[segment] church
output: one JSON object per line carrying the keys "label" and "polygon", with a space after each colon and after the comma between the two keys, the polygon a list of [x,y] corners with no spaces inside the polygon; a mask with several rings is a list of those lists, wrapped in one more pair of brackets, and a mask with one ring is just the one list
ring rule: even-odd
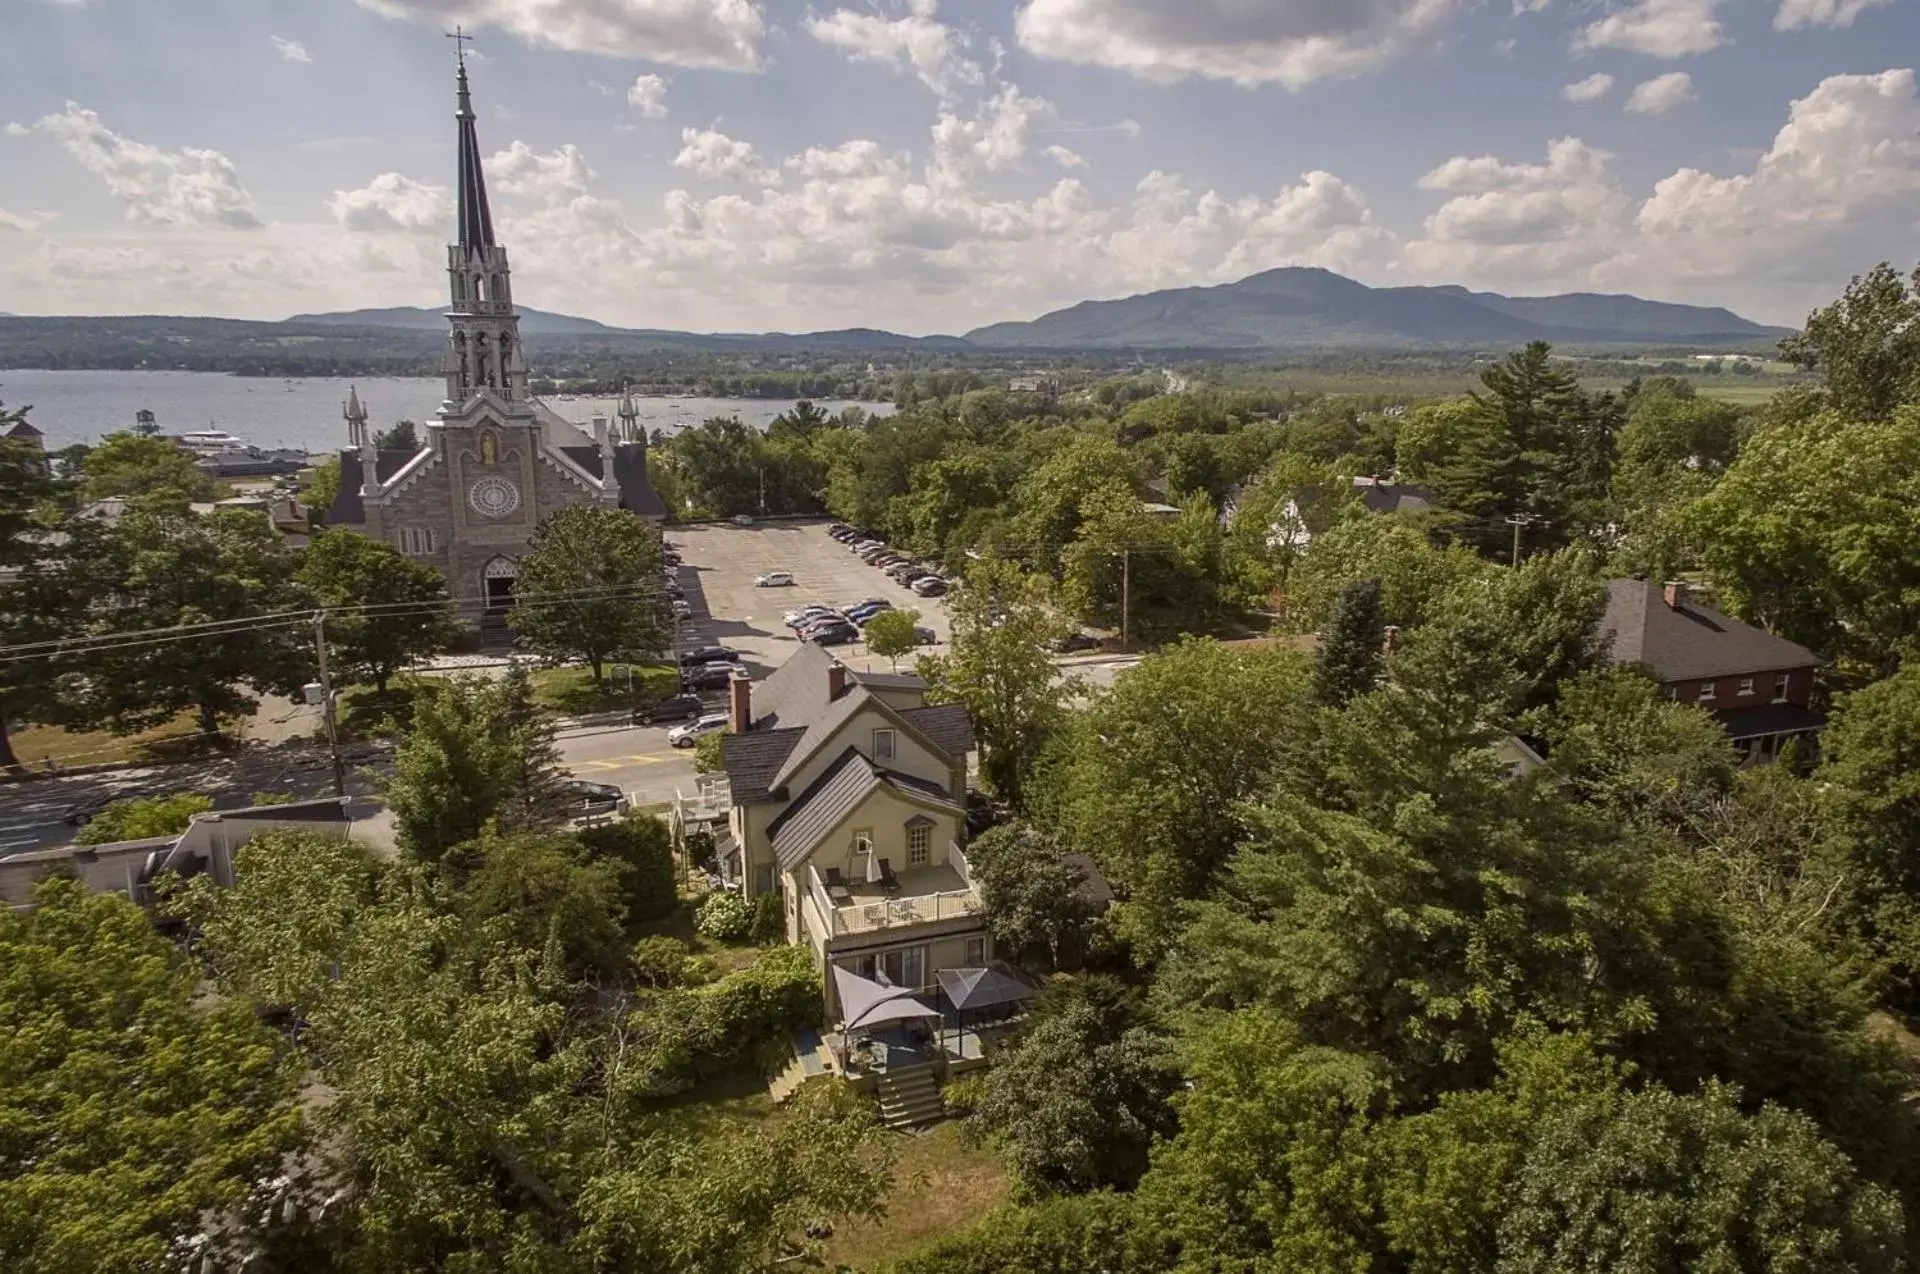
{"label": "church", "polygon": [[445,397],[418,450],[379,450],[356,388],[344,408],[349,446],[341,451],[341,486],[324,522],[382,539],[443,572],[450,594],[469,618],[502,613],[509,603],[518,560],[543,517],[574,504],[618,508],[657,524],[667,512],[648,478],[647,441],[631,396],[622,396],[616,425],[596,417],[591,436],[531,395],[505,247],[495,239],[464,58],[457,75],[458,166],[457,241],[447,250],[451,297]]}

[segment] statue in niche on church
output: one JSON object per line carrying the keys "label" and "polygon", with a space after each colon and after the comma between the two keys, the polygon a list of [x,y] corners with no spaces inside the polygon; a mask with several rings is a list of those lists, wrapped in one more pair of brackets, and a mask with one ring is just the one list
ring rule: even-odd
{"label": "statue in niche on church", "polygon": [[487,348],[487,335],[483,332],[475,336],[476,354],[476,384],[484,385],[491,388],[494,384],[491,365]]}
{"label": "statue in niche on church", "polygon": [[491,466],[497,463],[497,447],[495,435],[490,432],[482,435],[480,450],[480,457],[483,465]]}

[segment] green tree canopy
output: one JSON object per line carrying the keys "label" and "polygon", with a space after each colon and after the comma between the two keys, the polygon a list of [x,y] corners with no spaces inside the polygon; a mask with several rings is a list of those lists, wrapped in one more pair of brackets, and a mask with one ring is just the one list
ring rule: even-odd
{"label": "green tree canopy", "polygon": [[889,609],[881,612],[870,619],[864,629],[864,639],[869,651],[875,655],[889,659],[890,665],[897,671],[899,658],[917,648],[920,643],[916,633],[919,611],[910,609]]}
{"label": "green tree canopy", "polygon": [[297,578],[320,606],[338,612],[327,616],[327,638],[341,674],[371,679],[382,698],[394,673],[443,651],[457,638],[460,629],[440,573],[429,565],[413,560],[393,545],[345,529],[322,532],[313,539],[301,562]]}
{"label": "green tree canopy", "polygon": [[198,467],[193,456],[170,442],[131,433],[110,434],[84,458],[83,488],[86,499],[95,500],[117,497],[153,500],[176,505],[215,499],[216,483]]}
{"label": "green tree canopy", "polygon": [[575,505],[555,512],[543,519],[520,566],[508,621],[519,645],[552,661],[579,660],[591,667],[596,681],[604,686],[604,665],[610,658],[658,656],[672,645],[664,601],[660,539],[654,528],[624,510]]}
{"label": "green tree canopy", "polygon": [[1825,403],[1847,418],[1870,421],[1887,421],[1897,406],[1913,402],[1920,393],[1920,294],[1920,283],[1906,280],[1884,261],[1863,277],[1855,275],[1839,300],[1812,312],[1800,332],[1781,341],[1781,356],[1797,366],[1822,373]]}

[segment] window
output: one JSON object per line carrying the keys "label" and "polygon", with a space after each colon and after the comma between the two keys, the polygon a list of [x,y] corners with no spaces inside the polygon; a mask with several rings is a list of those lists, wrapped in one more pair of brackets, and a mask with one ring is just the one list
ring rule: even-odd
{"label": "window", "polygon": [[844,962],[843,966],[860,976],[873,980],[882,980],[894,986],[915,989],[921,988],[925,982],[926,948],[922,946],[861,955]]}
{"label": "window", "polygon": [[758,895],[770,893],[774,891],[774,868],[770,865],[757,865],[754,869],[753,894]]}
{"label": "window", "polygon": [[907,833],[907,862],[910,867],[918,867],[927,865],[930,857],[931,826],[924,824],[908,826]]}
{"label": "window", "polygon": [[405,552],[416,555],[429,554],[435,551],[434,534],[432,528],[418,527],[406,527],[400,532],[398,546]]}
{"label": "window", "polygon": [[1755,692],[1755,678],[1748,677],[1741,679],[1738,692],[1740,696],[1752,696]]}
{"label": "window", "polygon": [[1773,702],[1777,703],[1786,702],[1789,696],[1791,685],[1791,673],[1781,673],[1776,676],[1774,684]]}
{"label": "window", "polygon": [[878,729],[873,732],[873,746],[872,755],[874,760],[889,760],[895,757],[895,732],[891,729]]}
{"label": "window", "polygon": [[986,940],[983,935],[965,939],[963,963],[966,968],[980,968],[986,964]]}
{"label": "window", "polygon": [[1716,697],[1716,682],[1708,681],[1700,684],[1698,695],[1698,702],[1712,702]]}

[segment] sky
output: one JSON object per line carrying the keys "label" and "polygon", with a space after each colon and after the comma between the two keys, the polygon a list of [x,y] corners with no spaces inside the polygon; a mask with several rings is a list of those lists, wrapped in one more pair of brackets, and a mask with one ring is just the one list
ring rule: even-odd
{"label": "sky", "polygon": [[922,335],[1032,316],[1082,300],[1230,281],[1277,265],[1319,265],[1371,284],[1454,283],[1524,295],[1593,290],[1728,307],[1755,320],[1794,324],[1882,258],[1909,269],[1920,256],[1920,0],[165,0],[7,0],[0,46],[0,313],[160,313],[276,319],[305,311],[443,303],[455,149],[452,26],[463,24],[494,210],[521,304],[631,326],[712,331],[807,331],[866,325]]}

